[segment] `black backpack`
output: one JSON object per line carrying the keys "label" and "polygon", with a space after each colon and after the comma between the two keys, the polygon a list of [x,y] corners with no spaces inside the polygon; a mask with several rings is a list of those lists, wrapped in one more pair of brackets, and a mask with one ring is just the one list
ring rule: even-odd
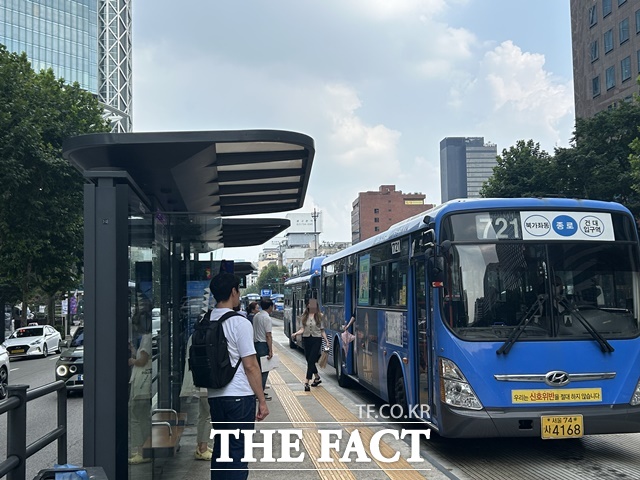
{"label": "black backpack", "polygon": [[189,368],[192,373],[195,387],[218,389],[223,387],[231,382],[239,366],[241,359],[233,366],[230,359],[227,340],[223,328],[223,322],[233,316],[240,316],[235,311],[227,312],[217,321],[210,321],[211,310],[210,309],[196,325],[192,338],[192,342],[189,352]]}

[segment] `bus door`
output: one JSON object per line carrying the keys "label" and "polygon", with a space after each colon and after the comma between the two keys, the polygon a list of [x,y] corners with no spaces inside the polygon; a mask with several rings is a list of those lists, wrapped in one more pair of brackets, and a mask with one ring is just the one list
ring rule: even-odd
{"label": "bus door", "polygon": [[297,331],[300,327],[297,320],[304,310],[304,293],[298,284],[292,287],[291,306],[291,328],[290,347],[295,348],[295,345],[302,346],[301,340],[302,336],[296,337],[292,334]]}
{"label": "bus door", "polygon": [[[293,302],[292,327],[294,332],[301,328],[303,324],[298,324],[298,320],[303,313],[305,312],[306,306],[311,295],[311,291],[308,286],[308,284],[303,282],[296,286],[293,295]],[[299,335],[296,340],[297,345],[304,350],[302,335]]]}
{"label": "bus door", "polygon": [[[350,329],[352,333],[356,336],[356,340],[350,342],[345,359],[346,372],[350,374],[357,374],[357,363],[355,360],[357,357],[358,320],[356,316],[356,320]],[[351,273],[347,275],[347,291],[349,295],[349,302],[346,306],[345,310],[346,321],[348,322],[353,314],[356,314],[356,273]]]}
{"label": "bus door", "polygon": [[430,389],[430,379],[432,369],[431,364],[432,362],[430,345],[432,341],[428,316],[430,309],[428,302],[425,259],[423,257],[413,264],[414,296],[415,302],[414,306],[415,320],[417,323],[417,344],[419,362],[418,367],[418,387],[419,397],[417,400],[420,405],[427,405],[431,406]]}

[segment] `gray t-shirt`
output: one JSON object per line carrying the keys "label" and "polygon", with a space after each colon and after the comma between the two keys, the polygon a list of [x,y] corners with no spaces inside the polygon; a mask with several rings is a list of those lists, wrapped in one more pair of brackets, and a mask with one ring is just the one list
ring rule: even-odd
{"label": "gray t-shirt", "polygon": [[254,342],[267,342],[266,334],[272,332],[272,320],[268,312],[264,311],[259,311],[254,317],[253,322],[254,334],[253,338]]}

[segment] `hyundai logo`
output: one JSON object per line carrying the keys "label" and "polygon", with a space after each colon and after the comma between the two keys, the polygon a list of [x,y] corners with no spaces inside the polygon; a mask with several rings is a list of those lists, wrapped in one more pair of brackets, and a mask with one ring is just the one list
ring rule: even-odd
{"label": "hyundai logo", "polygon": [[571,381],[569,376],[566,372],[560,371],[551,371],[545,375],[545,383],[550,386],[557,387],[565,386]]}

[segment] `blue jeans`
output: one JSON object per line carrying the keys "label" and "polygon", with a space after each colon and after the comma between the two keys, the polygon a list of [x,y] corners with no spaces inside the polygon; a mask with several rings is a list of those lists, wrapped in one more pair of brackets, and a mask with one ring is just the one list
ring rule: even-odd
{"label": "blue jeans", "polygon": [[[216,430],[248,430],[254,428],[256,409],[255,395],[239,397],[213,397],[208,399],[210,404],[212,428]],[[213,440],[213,450],[211,468],[211,480],[244,480],[248,478],[248,463],[239,461],[244,455],[245,438],[241,433],[237,439],[232,434],[229,438],[229,450],[228,455],[233,462],[216,462],[221,455],[220,436],[216,435]],[[233,424],[219,422],[234,422]]]}

